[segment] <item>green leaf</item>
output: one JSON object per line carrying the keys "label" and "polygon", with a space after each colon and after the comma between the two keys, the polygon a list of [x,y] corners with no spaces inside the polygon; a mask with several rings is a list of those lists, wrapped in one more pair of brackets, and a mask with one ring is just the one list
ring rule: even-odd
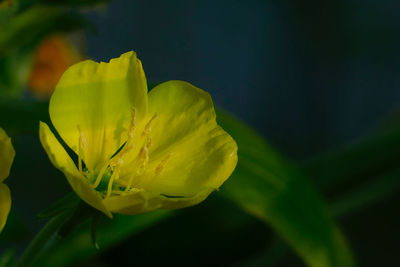
{"label": "green leaf", "polygon": [[397,124],[378,130],[371,135],[357,142],[345,147],[332,150],[322,155],[318,155],[302,163],[302,170],[309,176],[313,178],[318,187],[323,189],[327,192],[338,191],[343,188],[350,189],[366,181],[396,170],[399,168],[400,143],[400,128]]}
{"label": "green leaf", "polygon": [[18,49],[30,49],[35,48],[37,44],[41,42],[45,37],[52,33],[59,32],[67,32],[79,29],[83,27],[89,27],[91,24],[80,15],[71,11],[55,7],[38,6],[27,10],[10,20],[2,26],[2,31],[0,31],[0,58]]}
{"label": "green leaf", "polygon": [[400,169],[380,176],[377,176],[376,179],[367,182],[360,186],[356,189],[344,195],[339,198],[332,201],[331,209],[335,215],[340,216],[344,216],[353,212],[367,207],[371,204],[392,196],[400,192]]}
{"label": "green leaf", "polygon": [[46,122],[50,121],[48,113],[48,101],[33,101],[11,100],[4,99],[0,98],[0,114],[5,114],[0,117],[0,123],[1,127],[5,129],[10,136],[17,134],[24,133],[32,133],[36,135],[38,134],[39,120]]}
{"label": "green leaf", "polygon": [[343,237],[330,214],[321,196],[306,178],[301,173],[282,158],[258,135],[242,123],[225,113],[220,111],[217,118],[222,127],[234,137],[238,144],[239,149],[238,153],[239,157],[238,165],[233,175],[222,187],[220,193],[237,204],[250,213],[271,225],[293,248],[306,263],[310,266],[322,267],[327,266],[354,266],[352,255]]}
{"label": "green leaf", "polygon": [[[116,215],[112,220],[108,220],[106,224],[98,226],[96,240],[101,249],[106,249],[114,244],[130,237],[130,236],[146,229],[158,222],[172,216],[175,212],[160,210],[140,215],[130,216]],[[47,252],[45,256],[38,261],[36,266],[52,266],[55,262],[59,267],[64,266],[68,266],[81,260],[87,259],[91,256],[95,255],[100,252],[92,245],[91,232],[90,224],[86,224],[78,231],[73,232],[73,233],[59,242]]]}
{"label": "green leaf", "polygon": [[7,221],[5,227],[1,233],[0,238],[0,246],[3,247],[10,247],[10,244],[17,243],[23,241],[29,234],[29,230],[24,223],[24,221],[16,214],[14,205],[12,207],[9,216],[8,215]]}
{"label": "green leaf", "polygon": [[61,5],[80,6],[90,6],[95,5],[108,3],[111,0],[60,0],[56,1],[52,0],[41,0],[40,2],[45,4],[54,5]]}
{"label": "green leaf", "polygon": [[66,196],[55,202],[47,208],[39,213],[37,216],[40,218],[47,218],[52,217],[61,213],[69,209],[73,209],[74,208],[79,204],[80,200],[78,196],[73,192],[68,193]]}
{"label": "green leaf", "polygon": [[97,241],[97,232],[100,221],[103,216],[99,212],[92,217],[91,226],[91,238],[93,246],[98,250],[100,249],[100,248]]}
{"label": "green leaf", "polygon": [[17,11],[18,9],[18,2],[17,4],[16,0],[0,0],[0,25],[10,20]]}
{"label": "green leaf", "polygon": [[26,82],[31,69],[32,59],[32,55],[31,51],[27,53],[20,51],[18,53],[14,51],[5,57],[0,57],[0,95],[9,98],[16,98],[20,97],[22,92],[25,87]]}
{"label": "green leaf", "polygon": [[35,49],[45,38],[54,33],[59,33],[70,32],[82,28],[93,29],[93,26],[83,16],[68,9],[64,9],[59,7],[41,6],[35,6],[20,13],[11,15],[11,9],[0,9],[0,15],[6,14],[0,21],[0,96],[11,98],[16,98],[20,97],[24,89],[29,74],[33,56]]}
{"label": "green leaf", "polygon": [[15,259],[15,251],[12,249],[10,249],[0,255],[0,267],[8,267],[13,266],[13,263]]}

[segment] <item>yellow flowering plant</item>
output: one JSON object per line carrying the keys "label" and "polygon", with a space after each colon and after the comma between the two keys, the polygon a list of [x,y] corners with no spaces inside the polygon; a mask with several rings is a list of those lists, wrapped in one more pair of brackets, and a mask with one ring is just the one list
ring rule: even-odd
{"label": "yellow flowering plant", "polygon": [[[29,144],[22,146],[21,166],[12,179],[17,182],[11,191],[22,190],[12,198],[22,206],[4,228],[11,206],[10,189],[5,185],[15,153],[5,132],[0,129],[0,233],[0,266],[57,266],[102,264],[101,259],[127,265],[126,251],[134,251],[135,265],[150,264],[146,246],[140,240],[146,240],[152,255],[157,255],[156,265],[169,265],[168,256],[182,250],[182,242],[188,248],[207,247],[198,266],[215,258],[215,250],[220,256],[217,265],[282,263],[287,261],[288,249],[279,240],[285,240],[309,267],[355,266],[350,248],[333,218],[348,214],[371,203],[370,193],[376,194],[375,201],[399,189],[396,182],[400,132],[397,128],[352,147],[315,157],[293,164],[279,154],[265,139],[244,123],[220,110],[217,120],[229,134],[217,124],[213,102],[208,93],[186,82],[172,81],[162,83],[149,92],[141,63],[132,51],[108,62],[81,61],[82,56],[65,34],[78,29],[95,29],[86,16],[82,16],[82,7],[107,2],[97,0],[75,1],[0,1],[0,124]],[[158,230],[135,239],[136,246],[118,246],[105,255],[91,260],[98,230],[98,238],[103,250],[177,213],[169,211],[150,212],[159,209],[173,209],[187,207],[201,202],[222,185],[219,195],[232,203],[212,202],[199,212],[182,214],[172,223],[160,224]],[[37,132],[51,162],[66,178],[73,190],[65,197],[53,203],[37,217],[49,219],[22,253],[20,247],[32,234],[36,224],[24,219],[46,200],[51,201],[61,189],[53,175],[52,166],[43,162],[31,137],[24,135]],[[231,55],[233,69],[243,66],[255,69],[247,57]],[[315,186],[324,193],[335,190],[330,211]],[[307,152],[300,140],[286,151],[298,155]],[[185,265],[193,259],[189,257],[170,257],[174,265]],[[252,85],[260,90],[269,85],[256,82],[258,74],[254,72]],[[237,255],[233,253],[254,242],[254,248]],[[250,38],[243,48],[252,55],[253,42]],[[102,42],[90,42],[88,48],[104,49]],[[74,40],[81,44],[82,32],[74,32]],[[261,96],[257,90],[249,90],[248,97]],[[281,239],[272,234],[261,223],[268,224]],[[118,214],[148,213],[138,216],[119,216]],[[91,223],[76,229],[77,225],[90,219]],[[241,110],[256,111],[247,105],[242,105]],[[365,183],[360,180],[360,174],[368,174]],[[292,254],[288,262],[299,262]],[[99,223],[106,216],[115,219]],[[192,231],[199,223],[206,227]],[[65,237],[74,230],[73,234],[62,240],[53,237]],[[224,184],[236,167],[229,183]],[[238,165],[237,148],[236,141],[240,148]],[[271,250],[265,250],[265,244],[270,244]],[[276,247],[281,252],[275,258]],[[283,132],[278,126],[274,133]],[[256,249],[264,252],[255,256]],[[223,71],[215,74],[225,76]],[[163,37],[154,31],[154,36]],[[222,230],[223,235],[214,235]]]}
{"label": "yellow flowering plant", "polygon": [[0,128],[0,232],[2,231],[6,223],[7,219],[11,206],[11,196],[9,188],[3,182],[9,175],[12,164],[15,156],[15,152],[10,139],[7,135],[4,130]]}
{"label": "yellow flowering plant", "polygon": [[64,173],[69,183],[78,196],[88,204],[110,217],[112,213],[135,214],[147,212],[157,209],[170,209],[187,207],[201,202],[212,192],[218,189],[231,174],[237,163],[237,146],[233,138],[218,125],[212,99],[208,93],[186,82],[180,81],[170,81],[162,83],[149,92],[142,65],[134,52],[128,52],[107,63],[99,63],[89,60],[71,66],[62,76],[50,100],[49,111],[52,123],[60,136],[70,149],[77,155],[77,165],[46,124],[40,122],[40,140],[54,166]]}

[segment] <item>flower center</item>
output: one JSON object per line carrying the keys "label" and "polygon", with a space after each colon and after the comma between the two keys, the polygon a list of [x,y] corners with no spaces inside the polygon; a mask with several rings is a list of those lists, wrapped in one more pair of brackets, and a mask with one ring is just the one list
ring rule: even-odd
{"label": "flower center", "polygon": [[[105,198],[109,197],[113,194],[125,194],[137,187],[133,186],[135,178],[143,174],[146,170],[147,164],[149,160],[149,154],[152,143],[151,132],[153,122],[159,117],[155,113],[149,120],[145,126],[140,136],[143,144],[133,162],[128,164],[135,164],[136,171],[134,171],[130,174],[128,179],[120,180],[120,175],[121,167],[124,163],[124,158],[134,147],[134,135],[136,127],[136,109],[132,107],[131,120],[129,127],[127,140],[120,150],[111,158],[103,164],[99,171],[95,172],[91,172],[88,170],[83,171],[82,167],[83,153],[86,149],[87,143],[79,125],[77,125],[79,133],[78,164],[79,171],[86,177],[87,177],[93,188],[103,193]],[[159,175],[162,171],[173,153],[169,153],[164,159],[160,161],[154,171],[154,176]]]}

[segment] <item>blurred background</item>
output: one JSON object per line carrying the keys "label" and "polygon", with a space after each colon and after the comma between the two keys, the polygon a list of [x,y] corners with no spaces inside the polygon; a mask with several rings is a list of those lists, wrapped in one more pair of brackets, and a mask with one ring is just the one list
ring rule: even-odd
{"label": "blurred background", "polygon": [[[11,65],[3,64],[0,84],[7,93],[2,98],[2,103],[17,99],[28,101],[28,108],[19,102],[5,108],[0,116],[8,116],[4,111],[17,109],[34,115],[30,108],[38,104],[41,112],[59,76],[67,66],[86,58],[104,62],[130,50],[135,50],[142,62],[149,84],[172,80],[185,80],[209,92],[215,104],[254,129],[281,155],[302,172],[324,200],[346,239],[359,266],[398,266],[400,232],[398,210],[399,198],[399,140],[398,109],[400,102],[400,37],[400,3],[396,1],[370,1],[348,0],[335,1],[243,0],[144,1],[112,0],[93,4],[67,0],[61,8],[79,15],[79,19],[71,20],[72,28],[62,24],[70,21],[58,20],[60,26],[37,38],[26,68],[18,66],[22,73],[18,86],[10,86],[4,74]],[[168,215],[160,222],[112,243],[102,252],[68,262],[68,266],[117,266],[124,263],[134,266],[214,266],[305,266],[304,261],[286,244],[287,236],[279,237],[270,225],[248,213],[216,192],[203,204]],[[13,193],[14,204],[11,218],[14,222],[0,238],[2,250],[12,239],[18,254],[44,222],[35,220],[35,214],[68,191],[68,184],[59,172],[51,166],[36,137],[12,123],[12,116],[1,120],[14,139],[17,155],[12,174],[7,182]],[[12,51],[4,44],[1,64],[10,54],[21,55],[24,50]],[[26,10],[43,2],[53,5],[52,1],[35,1],[26,5]],[[20,224],[18,235],[11,230]],[[0,43],[8,36],[0,33]],[[1,1],[3,7],[14,1]],[[345,266],[334,262],[329,266]],[[55,63],[46,62],[56,57]],[[64,264],[52,261],[56,266]]]}
{"label": "blurred background", "polygon": [[301,1],[233,1],[111,1],[107,9],[88,12],[84,15],[96,25],[97,33],[87,35],[87,55],[98,61],[106,61],[126,51],[135,50],[142,60],[148,80],[160,82],[175,79],[186,80],[210,92],[216,104],[228,110],[254,127],[284,153],[292,158],[299,159],[335,146],[349,143],[366,134],[399,105],[400,97],[400,77],[397,73],[400,57],[398,52],[400,27],[398,20],[399,6],[395,1]]}

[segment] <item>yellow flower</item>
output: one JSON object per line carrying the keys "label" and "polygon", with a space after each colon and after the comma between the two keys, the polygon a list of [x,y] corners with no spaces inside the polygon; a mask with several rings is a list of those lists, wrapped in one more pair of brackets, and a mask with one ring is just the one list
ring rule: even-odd
{"label": "yellow flower", "polygon": [[5,225],[11,206],[11,197],[9,188],[2,182],[8,177],[10,170],[15,154],[10,138],[6,134],[3,129],[0,128],[0,233]]}
{"label": "yellow flower", "polygon": [[64,173],[72,188],[88,204],[112,217],[111,213],[136,214],[162,208],[167,209],[180,208],[197,204],[202,201],[213,191],[219,188],[231,174],[237,164],[237,144],[216,122],[216,116],[210,94],[186,82],[180,81],[171,81],[160,84],[148,93],[146,80],[141,63],[134,52],[128,52],[107,63],[98,63],[88,60],[72,66],[62,76],[50,100],[49,112],[52,123],[63,140],[77,155],[78,167],[45,123],[40,122],[40,136],[41,142],[53,164]]}

